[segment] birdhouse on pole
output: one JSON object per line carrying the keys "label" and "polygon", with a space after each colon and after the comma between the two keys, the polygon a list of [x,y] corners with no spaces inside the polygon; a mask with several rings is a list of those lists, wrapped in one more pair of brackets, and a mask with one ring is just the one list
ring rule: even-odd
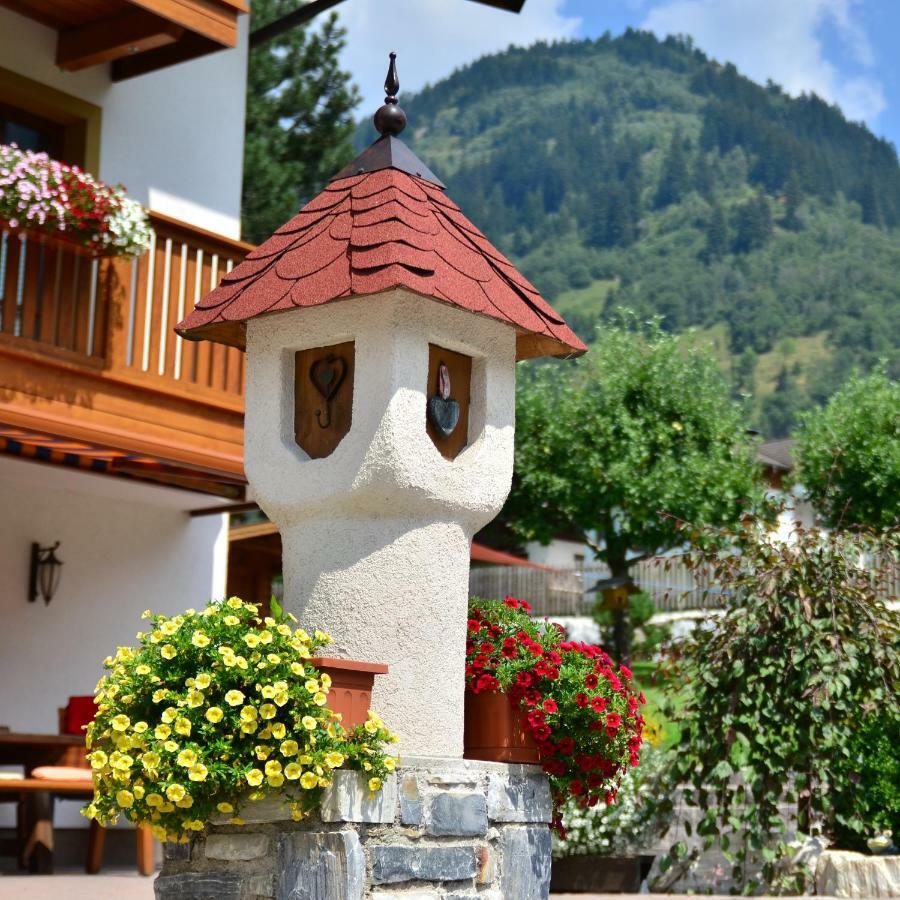
{"label": "birdhouse on pole", "polygon": [[183,338],[218,342],[246,349],[245,469],[256,500],[281,532],[284,550],[284,607],[309,625],[332,633],[335,655],[389,663],[391,673],[377,682],[372,704],[399,734],[404,754],[462,756],[465,629],[470,542],[474,533],[498,513],[510,487],[513,459],[516,361],[546,355],[566,357],[584,353],[585,346],[539,293],[460,211],[436,176],[399,139],[407,120],[397,101],[399,83],[392,53],[384,103],[373,118],[381,137],[334,177],[326,188],[222,280],[176,328]]}

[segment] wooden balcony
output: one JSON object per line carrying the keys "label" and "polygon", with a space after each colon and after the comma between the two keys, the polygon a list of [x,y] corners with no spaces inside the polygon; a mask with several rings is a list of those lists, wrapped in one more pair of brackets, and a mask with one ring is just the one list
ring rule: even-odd
{"label": "wooden balcony", "polygon": [[72,244],[0,223],[0,437],[40,445],[40,437],[79,442],[87,459],[105,453],[112,470],[205,489],[197,479],[219,487],[225,496],[237,496],[243,483],[242,456],[244,361],[242,352],[218,345],[182,341],[172,328],[252,246],[212,234],[161,215],[151,214],[154,233],[151,249],[137,260],[96,258]]}

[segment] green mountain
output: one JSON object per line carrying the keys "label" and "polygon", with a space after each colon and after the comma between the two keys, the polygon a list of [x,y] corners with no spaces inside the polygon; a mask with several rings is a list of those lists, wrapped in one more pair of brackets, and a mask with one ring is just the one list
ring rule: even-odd
{"label": "green mountain", "polygon": [[[762,87],[693,48],[689,41],[630,31],[617,38],[543,44],[485,57],[402,102],[411,123],[404,138],[447,184],[449,192],[473,220],[515,261],[586,339],[620,305],[663,318],[667,329],[696,331],[697,340],[712,341],[737,393],[750,396],[748,418],[769,437],[787,434],[797,411],[825,398],[856,367],[864,370],[883,357],[900,376],[900,168],[894,147],[816,96],[790,97],[772,82]],[[358,144],[372,139],[371,125],[364,123],[357,132]]]}

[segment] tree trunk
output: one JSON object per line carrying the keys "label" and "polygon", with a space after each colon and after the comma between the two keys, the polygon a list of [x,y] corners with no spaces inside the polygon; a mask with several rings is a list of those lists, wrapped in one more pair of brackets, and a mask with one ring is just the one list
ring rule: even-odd
{"label": "tree trunk", "polygon": [[[629,609],[627,605],[622,608],[613,609],[613,647],[616,660],[619,664],[630,664],[631,658],[631,626]],[[609,564],[612,577],[628,576],[628,585],[632,584],[627,564],[624,559],[620,560],[610,560]]]}

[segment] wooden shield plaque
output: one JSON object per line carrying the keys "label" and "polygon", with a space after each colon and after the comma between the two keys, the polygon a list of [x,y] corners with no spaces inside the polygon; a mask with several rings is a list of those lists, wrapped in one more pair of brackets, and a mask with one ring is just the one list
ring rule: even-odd
{"label": "wooden shield plaque", "polygon": [[437,448],[445,458],[453,460],[468,444],[468,433],[472,358],[429,343],[429,368],[426,395],[426,424],[427,432]]}
{"label": "wooden shield plaque", "polygon": [[297,351],[295,355],[295,371],[294,422],[296,443],[312,458],[324,458],[332,453],[351,428],[354,375],[354,341],[329,346]]}

